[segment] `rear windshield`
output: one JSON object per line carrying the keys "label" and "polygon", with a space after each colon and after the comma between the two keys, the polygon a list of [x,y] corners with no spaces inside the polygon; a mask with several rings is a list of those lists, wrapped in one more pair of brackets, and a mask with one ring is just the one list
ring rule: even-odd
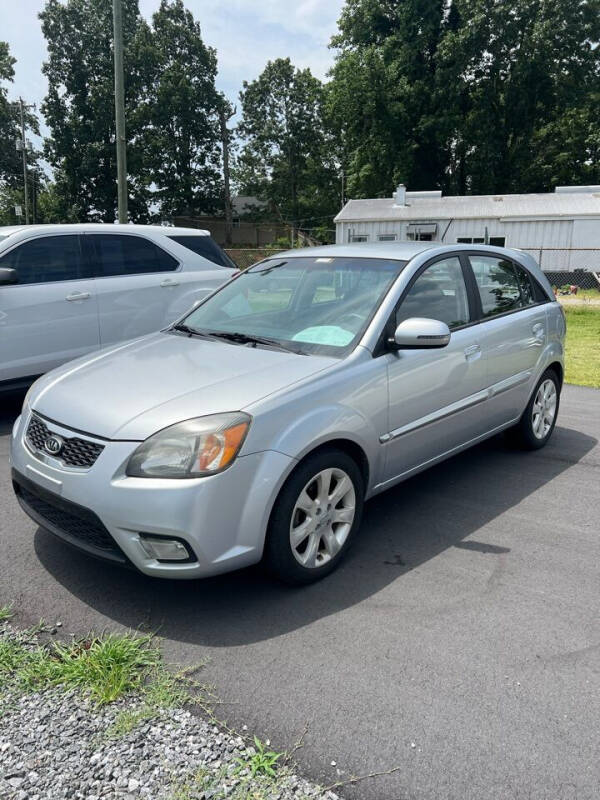
{"label": "rear windshield", "polygon": [[192,235],[171,235],[169,238],[197,254],[221,266],[237,269],[236,265],[229,257],[210,236],[202,235]]}

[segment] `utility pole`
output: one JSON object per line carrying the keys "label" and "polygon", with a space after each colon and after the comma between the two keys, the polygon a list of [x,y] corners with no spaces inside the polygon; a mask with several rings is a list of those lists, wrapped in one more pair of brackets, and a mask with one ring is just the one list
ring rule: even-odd
{"label": "utility pole", "polygon": [[37,170],[35,166],[31,169],[32,177],[32,195],[31,212],[32,222],[35,226],[36,222],[36,188]]}
{"label": "utility pole", "polygon": [[25,126],[25,110],[26,106],[21,96],[19,98],[20,121],[21,127],[21,145],[23,168],[24,190],[25,222],[27,226],[29,223],[28,185],[27,154],[26,128]]}
{"label": "utility pole", "polygon": [[114,64],[115,104],[116,139],[118,193],[118,223],[127,223],[128,219],[127,201],[128,203],[127,181],[126,146],[124,92],[123,49],[122,0],[113,0]]}
{"label": "utility pole", "polygon": [[233,226],[232,217],[232,209],[230,187],[229,146],[229,132],[227,128],[227,120],[235,114],[235,109],[231,110],[231,106],[229,106],[229,114],[226,110],[226,104],[224,98],[219,107],[219,114],[222,144],[223,160],[224,200],[225,210],[225,240],[227,245],[232,245],[232,230]]}
{"label": "utility pole", "polygon": [[341,176],[341,206],[339,207],[343,208],[345,203],[344,196],[344,183],[345,175],[343,170],[342,169]]}

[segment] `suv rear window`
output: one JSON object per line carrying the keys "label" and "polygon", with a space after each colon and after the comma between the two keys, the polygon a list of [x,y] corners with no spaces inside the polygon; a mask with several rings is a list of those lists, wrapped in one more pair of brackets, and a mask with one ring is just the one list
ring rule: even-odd
{"label": "suv rear window", "polygon": [[202,235],[173,235],[168,237],[177,243],[185,247],[189,250],[207,259],[220,266],[237,269],[236,265],[229,257],[210,236]]}

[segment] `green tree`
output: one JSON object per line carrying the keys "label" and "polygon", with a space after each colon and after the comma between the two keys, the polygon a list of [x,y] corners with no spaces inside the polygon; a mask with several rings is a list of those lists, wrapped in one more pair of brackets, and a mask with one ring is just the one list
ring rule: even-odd
{"label": "green tree", "polygon": [[514,0],[510,3],[493,0],[348,0],[340,18],[340,31],[331,44],[339,50],[327,94],[328,113],[341,143],[351,196],[387,195],[400,179],[411,189],[441,188],[450,193],[487,193],[549,190],[556,181],[590,181],[599,179],[597,126],[594,117],[600,90],[600,0]]}
{"label": "green tree", "polygon": [[217,64],[215,51],[203,43],[199,24],[184,6],[182,0],[162,0],[152,19],[152,29],[141,29],[136,46],[141,59],[147,64],[143,103],[135,116],[143,132],[141,137],[146,159],[145,167],[155,187],[154,198],[158,201],[162,215],[189,215],[213,210],[219,202],[222,193],[220,170],[220,131],[218,115],[219,100],[215,87]]}
{"label": "green tree", "polygon": [[413,189],[427,189],[440,185],[446,166],[440,139],[439,99],[436,95],[437,53],[446,28],[451,24],[443,0],[347,0],[339,22],[339,33],[332,39],[332,46],[338,50],[327,95],[328,115],[341,142],[349,192],[353,197],[389,195],[395,183],[401,181]]}
{"label": "green tree", "polygon": [[[13,81],[15,59],[10,56],[8,44],[0,41],[0,141],[4,142],[0,150],[0,224],[17,224],[26,220],[15,215],[15,205],[24,206],[22,154],[16,149],[16,141],[22,138],[19,107],[16,102],[9,100],[7,84]],[[30,143],[29,132],[39,134],[39,126],[37,118],[30,110],[25,110],[26,139]],[[28,184],[31,192],[33,172],[38,166],[39,153],[33,148],[27,153],[28,171]],[[31,195],[28,205],[31,211]]]}
{"label": "green tree", "polygon": [[[45,144],[45,156],[55,171],[56,189],[64,208],[81,220],[88,219],[110,222],[115,221],[117,202],[114,103],[112,0],[48,0],[40,16],[48,51],[48,58],[43,67],[49,87],[42,110],[51,133]],[[123,0],[123,26],[125,59],[125,93],[128,146],[129,208],[132,219],[143,221],[148,217],[148,189],[136,117],[132,112],[141,102],[147,66],[137,40],[140,30],[147,26],[139,15],[138,0]]]}
{"label": "green tree", "polygon": [[17,125],[17,117],[15,108],[9,101],[7,84],[13,80],[15,59],[10,55],[8,43],[0,41],[0,140],[4,144],[0,149],[0,182],[13,184],[19,172],[19,158],[15,146],[15,141],[20,135]]}
{"label": "green tree", "polygon": [[324,121],[324,93],[322,83],[310,73],[310,69],[298,70],[286,58],[269,62],[259,77],[250,83],[245,81],[240,95],[242,118],[237,130],[241,140],[241,147],[236,166],[236,179],[244,194],[255,195],[276,207],[283,219],[308,226],[319,217],[335,214],[339,206],[336,182],[339,172],[333,157],[333,146]]}
{"label": "green tree", "polygon": [[538,0],[498,3],[493,0],[455,0],[460,23],[446,35],[438,57],[439,73],[460,103],[454,102],[455,118],[448,140],[454,149],[455,160],[449,180],[458,190],[479,193],[548,190],[559,176],[576,180],[598,173],[598,144],[589,114],[600,91],[600,60],[596,44],[600,37],[600,3],[596,0],[551,0],[542,4]]}

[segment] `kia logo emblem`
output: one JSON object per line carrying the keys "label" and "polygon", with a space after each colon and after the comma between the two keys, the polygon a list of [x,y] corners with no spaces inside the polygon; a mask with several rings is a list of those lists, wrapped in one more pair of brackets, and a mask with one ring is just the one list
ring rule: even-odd
{"label": "kia logo emblem", "polygon": [[53,455],[57,455],[61,450],[63,446],[63,439],[56,435],[50,435],[45,441],[44,446],[47,452]]}

